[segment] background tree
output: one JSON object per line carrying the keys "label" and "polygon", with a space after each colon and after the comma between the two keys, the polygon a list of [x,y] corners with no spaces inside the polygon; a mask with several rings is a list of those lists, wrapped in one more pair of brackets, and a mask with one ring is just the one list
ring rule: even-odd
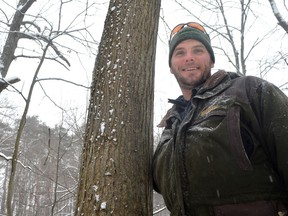
{"label": "background tree", "polygon": [[[161,14],[161,20],[160,27],[161,31],[165,30],[167,34],[163,36],[163,41],[168,41],[168,37],[170,29],[179,22],[195,21],[203,24],[210,36],[216,57],[215,69],[223,69],[245,75],[254,75],[273,82],[283,90],[287,87],[287,77],[284,72],[287,71],[287,34],[278,24],[272,11],[268,1],[248,0],[233,0],[235,1],[222,0],[210,1],[212,0],[198,1],[189,0],[185,1],[177,0],[168,0],[170,8],[164,8]],[[279,4],[279,11],[278,15],[287,12],[285,2],[274,0],[275,3]],[[173,14],[172,18],[169,14]]]}
{"label": "background tree", "polygon": [[[14,54],[18,44],[19,39],[24,36],[20,33],[20,28],[23,24],[23,21],[25,14],[35,1],[36,0],[19,0],[18,6],[16,11],[10,24],[7,16],[5,16],[6,20],[6,21],[2,22],[5,23],[9,28],[9,32],[2,52],[0,56],[0,73],[2,78],[5,78],[8,72],[10,66],[15,57]],[[20,81],[18,78],[13,78],[5,82],[5,80],[4,79],[0,80],[0,92],[5,89],[8,85]],[[1,8],[1,12],[5,15],[5,10],[4,12]],[[34,23],[29,23],[32,24]]]}
{"label": "background tree", "polygon": [[[275,1],[273,0],[269,0],[269,2],[271,6],[272,11],[274,15],[277,20],[279,25],[283,28],[286,33],[288,33],[288,23],[285,19],[285,18],[282,14],[278,9],[278,7]],[[284,9],[287,14],[288,10],[287,5],[285,0],[283,1],[283,5],[281,5],[281,8],[285,8]]]}
{"label": "background tree", "polygon": [[[287,6],[286,1],[281,2],[280,8],[282,9],[282,13],[280,10],[279,11],[276,3],[274,0],[269,0],[271,7],[273,13],[278,22],[278,25],[281,26],[284,31],[288,34],[288,20],[284,20],[288,18],[282,15],[284,14],[287,14],[288,10]],[[278,52],[277,59],[276,63],[279,63],[284,62],[284,64],[286,65],[286,69],[288,66],[288,62],[287,57],[288,59],[288,54],[287,49],[280,49]],[[288,82],[287,80],[287,82],[283,82],[279,87],[283,90],[287,90],[288,88],[287,86]]]}
{"label": "background tree", "polygon": [[[16,173],[14,182],[15,186],[12,205],[13,213],[20,216],[33,215],[73,215],[74,211],[77,191],[78,179],[79,161],[82,145],[82,129],[77,129],[70,127],[62,127],[68,120],[67,116],[63,119],[63,125],[57,126],[53,128],[49,128],[46,124],[40,121],[37,116],[27,117],[27,122],[21,140],[21,153],[18,158],[18,168]],[[6,139],[1,143],[1,147],[6,146],[5,151],[2,150],[3,154],[0,158],[0,163],[1,167],[0,172],[4,177],[0,182],[1,187],[0,192],[0,201],[1,205],[0,212],[1,215],[7,215],[6,210],[6,187],[8,183],[12,157],[4,157],[4,155],[11,155],[13,151],[13,146],[15,138],[15,133],[10,139]],[[0,130],[6,135],[13,132],[17,126],[17,121],[13,127],[4,126]]]}
{"label": "background tree", "polygon": [[[268,36],[269,38],[275,27],[269,29],[261,35],[258,34],[253,36],[252,33],[256,24],[261,22],[259,15],[259,11],[254,10],[257,6],[261,8],[261,3],[251,0],[227,1],[223,0],[209,1],[211,0],[199,1],[190,1],[183,3],[178,0],[174,0],[184,11],[192,17],[190,18],[203,24],[209,32],[211,38],[213,42],[214,48],[218,55],[225,56],[227,60],[235,72],[245,75],[247,74],[247,62],[260,43],[264,41]],[[229,18],[234,14],[233,19]],[[199,11],[194,9],[199,8]],[[249,33],[251,37],[248,37]]]}
{"label": "background tree", "polygon": [[[90,76],[95,59],[93,55],[97,52],[98,44],[91,36],[100,37],[103,28],[102,15],[108,8],[107,1],[96,0],[91,6],[91,1],[75,1],[49,0],[35,1],[25,14],[19,13],[24,10],[18,3],[24,0],[0,0],[0,55],[3,59],[4,47],[9,34],[19,37],[13,60],[5,77],[0,78],[0,186],[0,214],[7,215],[6,206],[7,187],[11,170],[11,161],[17,132],[19,124],[19,114],[23,111],[28,93],[27,86],[30,84],[41,57],[49,35],[53,36],[53,46],[49,47],[44,63],[36,80],[29,108],[31,116],[27,116],[25,125],[20,142],[12,205],[14,215],[74,215],[76,191],[78,175],[79,153],[82,146],[81,142],[84,125],[86,101],[85,97],[77,95],[83,88],[85,93],[90,89],[81,87],[90,85]],[[168,39],[171,27],[181,22],[197,20],[204,25],[211,36],[216,55],[216,68],[237,71],[233,48],[229,43],[227,30],[220,10],[215,6],[222,5],[238,56],[240,73],[242,73],[240,53],[241,48],[240,43],[241,17],[246,21],[243,34],[245,45],[243,50],[246,67],[246,75],[255,75],[266,79],[277,85],[283,90],[287,89],[287,35],[272,12],[268,1],[243,1],[235,0],[231,1],[225,0],[215,2],[211,0],[199,1],[166,0],[162,3],[160,28],[158,39],[156,57],[155,124],[168,108],[167,97],[177,97],[178,85],[173,86],[174,78],[168,81],[169,71],[167,60],[168,56]],[[117,71],[117,77],[113,71],[124,65],[124,61],[116,65],[117,60],[106,54],[107,63],[102,59],[103,69],[110,83],[114,83],[112,76],[118,79],[121,73]],[[106,42],[107,52],[113,48],[119,48],[124,55],[129,51],[125,49],[129,36],[119,33],[120,38],[115,42]],[[16,11],[20,17],[24,15],[19,31],[14,32],[10,30]],[[274,0],[281,16],[284,20],[287,13],[285,1]],[[103,135],[109,134],[111,125],[105,116],[101,129],[105,129]],[[68,85],[70,89],[58,100],[56,99]],[[18,77],[22,80],[10,86],[14,77]],[[68,99],[77,98],[77,102],[62,103]],[[39,117],[33,117],[40,110],[46,110],[44,116],[41,112]],[[121,90],[113,84],[110,90],[118,89],[123,97]],[[158,202],[156,203],[155,211],[163,206]],[[60,115],[54,113],[54,106],[60,111]],[[114,117],[115,111],[111,108],[106,113],[111,112]],[[110,91],[109,96],[99,92],[99,96],[110,97]],[[138,80],[142,82],[143,80],[139,72]],[[155,215],[164,215],[169,213],[160,212]],[[1,71],[4,67],[4,63],[0,62]],[[112,7],[110,13],[118,11]],[[13,106],[9,105],[12,101],[17,104]],[[97,111],[105,112],[97,106]],[[135,84],[127,83],[129,88]],[[83,82],[84,76],[89,78]],[[92,35],[90,27],[94,28]],[[64,58],[70,63],[70,68]],[[131,73],[133,78],[137,73]],[[97,79],[102,73],[98,72]],[[56,89],[56,96],[52,93]],[[104,104],[102,98],[99,103]],[[120,97],[122,102],[127,101]],[[54,119],[52,125],[50,119]],[[124,29],[132,26],[127,25]],[[93,59],[93,62],[86,60]],[[244,9],[245,13],[240,13]]]}
{"label": "background tree", "polygon": [[[7,38],[2,52],[0,58],[0,62],[2,63],[2,67],[0,67],[0,70],[2,77],[6,77],[7,74],[10,66],[15,57],[15,52],[17,48],[18,44],[18,42],[21,38],[26,37],[24,33],[20,31],[21,26],[28,24],[29,25],[33,25],[33,22],[25,23],[24,25],[23,21],[25,14],[35,1],[36,0],[19,0],[15,13],[11,22],[7,16],[4,16],[7,18],[4,22],[9,28],[9,30]],[[4,15],[6,15],[5,11],[1,10],[1,11]]]}
{"label": "background tree", "polygon": [[76,209],[76,215],[135,215],[152,215],[152,189],[150,171],[150,165],[153,148],[153,120],[154,64],[160,4],[160,0],[152,1],[145,0],[141,1],[111,0],[106,18],[104,30],[95,64],[88,117],[86,128],[80,173],[80,179],[78,197]]}
{"label": "background tree", "polygon": [[[37,189],[41,183],[25,187],[24,192],[29,187],[31,197],[22,191],[23,187],[16,187],[19,181],[29,178],[32,181],[38,182],[31,172],[34,171],[31,167],[27,165],[29,161],[40,170],[38,163],[42,160],[32,161],[23,159],[22,157],[27,147],[23,143],[22,136],[25,130],[25,125],[27,121],[27,117],[35,85],[39,84],[45,95],[55,104],[52,98],[47,95],[45,88],[40,81],[45,80],[40,76],[44,63],[47,61],[58,64],[67,69],[70,67],[70,63],[63,51],[70,51],[66,53],[74,53],[79,54],[79,45],[83,46],[88,51],[92,44],[95,43],[89,32],[85,22],[88,9],[93,6],[89,3],[85,4],[81,11],[75,14],[70,22],[63,24],[63,17],[64,9],[69,2],[62,1],[52,2],[52,5],[43,3],[41,11],[35,14],[28,14],[28,11],[36,0],[20,0],[15,8],[12,3],[1,0],[10,9],[14,9],[14,13],[10,17],[5,9],[1,8],[1,17],[7,18],[0,23],[3,25],[2,32],[7,33],[6,40],[0,55],[0,71],[2,76],[0,84],[0,92],[12,82],[19,81],[19,79],[4,79],[13,61],[22,58],[36,60],[36,67],[27,95],[20,90],[14,88],[21,96],[25,104],[23,110],[20,121],[18,123],[18,127],[14,145],[10,147],[12,157],[2,153],[1,156],[12,164],[5,170],[11,174],[5,178],[4,185],[5,189],[2,194],[7,195],[6,203],[7,215],[10,216],[15,214],[20,215],[27,215],[27,211],[33,211],[30,209],[21,208],[21,206],[37,206],[36,200]],[[54,215],[58,208],[58,187],[63,189],[63,185],[59,184],[61,181],[60,175],[66,172],[59,172],[63,155],[60,151],[63,137],[59,135],[59,141],[55,163],[51,167],[55,167],[56,171],[49,169],[53,174],[51,188],[53,185],[52,198],[52,204],[46,204],[51,207],[49,214]],[[46,6],[53,8],[54,4],[58,4],[58,16],[52,16],[52,21],[42,15],[47,14]],[[66,45],[63,40],[67,42],[72,41],[77,44],[76,48]],[[28,173],[22,170],[16,171],[19,164],[25,169],[27,169]],[[27,174],[26,178],[16,178],[22,173]],[[82,26],[78,29],[78,21],[82,19]],[[21,47],[20,42],[24,45],[26,40],[26,47]],[[50,76],[50,80],[54,80]],[[56,79],[64,81],[64,79]],[[1,203],[4,203],[3,198]]]}

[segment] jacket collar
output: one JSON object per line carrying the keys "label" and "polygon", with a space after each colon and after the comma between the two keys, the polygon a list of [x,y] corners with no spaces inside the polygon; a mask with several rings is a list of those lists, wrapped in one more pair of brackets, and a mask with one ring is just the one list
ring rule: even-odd
{"label": "jacket collar", "polygon": [[[205,99],[208,98],[212,97],[217,94],[224,90],[231,85],[231,80],[240,77],[238,74],[224,71],[225,70],[219,70],[206,80],[206,82],[202,85],[196,89],[196,94],[193,98]],[[166,114],[161,121],[157,126],[158,127],[165,127],[166,125],[166,120],[170,118],[172,116],[177,116],[179,112],[176,111],[179,109],[185,109],[185,106],[186,108],[188,102],[184,100],[183,96],[179,96],[176,100],[170,99],[168,99],[168,102],[174,104],[172,108],[168,110]],[[227,82],[224,81],[226,80]]]}
{"label": "jacket collar", "polygon": [[223,70],[219,70],[208,79],[207,80],[204,84],[202,88],[200,88],[194,98],[206,99],[207,98],[212,97],[218,94],[223,91],[231,85],[231,81],[235,79],[240,77],[240,75],[236,73],[228,72],[227,72]]}

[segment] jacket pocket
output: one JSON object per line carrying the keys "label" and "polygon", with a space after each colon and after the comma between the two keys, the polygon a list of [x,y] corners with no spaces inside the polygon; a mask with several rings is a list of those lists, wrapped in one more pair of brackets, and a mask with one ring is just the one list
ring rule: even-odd
{"label": "jacket pocket", "polygon": [[[228,137],[232,153],[234,156],[239,166],[242,170],[251,170],[253,169],[250,161],[247,154],[244,146],[243,141],[241,134],[240,119],[240,107],[238,106],[233,106],[227,111]],[[253,145],[253,143],[247,143],[247,145]],[[248,146],[245,148],[247,149],[250,147]]]}
{"label": "jacket pocket", "polygon": [[254,150],[254,145],[253,140],[248,131],[245,127],[241,127],[240,112],[240,107],[232,100],[226,100],[228,104],[222,104],[212,103],[210,107],[208,106],[202,110],[192,124],[188,132],[191,131],[191,133],[200,132],[203,137],[206,132],[207,139],[211,139],[218,140],[222,144],[226,142],[231,153],[231,157],[234,158],[238,166],[242,170],[250,171],[254,169],[253,168],[249,158]]}

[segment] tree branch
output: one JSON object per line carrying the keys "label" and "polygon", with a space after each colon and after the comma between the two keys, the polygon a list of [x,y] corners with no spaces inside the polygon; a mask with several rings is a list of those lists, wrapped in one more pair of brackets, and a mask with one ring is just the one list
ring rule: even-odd
{"label": "tree branch", "polygon": [[10,85],[16,83],[20,81],[21,80],[17,77],[11,77],[7,79],[0,78],[0,93]]}
{"label": "tree branch", "polygon": [[278,23],[286,32],[287,34],[288,32],[288,24],[280,13],[277,6],[275,1],[273,0],[269,0],[270,6],[271,4],[272,11],[274,15],[278,21]]}
{"label": "tree branch", "polygon": [[18,33],[20,30],[21,25],[26,12],[32,5],[36,0],[20,0],[18,4],[17,9],[13,18],[5,45],[4,46],[3,51],[0,57],[0,61],[1,61],[4,67],[1,67],[0,70],[2,77],[6,77],[9,68],[14,58],[14,54],[17,47],[18,42],[20,38]]}
{"label": "tree branch", "polygon": [[[11,161],[12,159],[12,157],[11,156],[7,156],[4,154],[0,152],[0,157],[5,159],[7,161]],[[17,161],[24,169],[28,169],[31,170],[33,169],[29,166],[25,166],[21,161],[17,160]]]}
{"label": "tree branch", "polygon": [[66,82],[74,85],[88,89],[90,89],[90,87],[79,84],[71,81],[60,78],[40,78],[42,79],[37,79],[37,82],[51,80],[56,80]]}

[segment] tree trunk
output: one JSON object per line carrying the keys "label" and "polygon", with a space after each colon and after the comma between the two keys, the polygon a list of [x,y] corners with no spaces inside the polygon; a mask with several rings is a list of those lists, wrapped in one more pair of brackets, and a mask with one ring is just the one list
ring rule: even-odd
{"label": "tree trunk", "polygon": [[0,73],[2,77],[6,77],[6,75],[11,64],[14,59],[14,54],[17,47],[18,42],[20,38],[20,28],[22,24],[23,19],[27,11],[32,5],[36,0],[19,0],[17,7],[17,9],[13,17],[12,23],[11,23],[7,39],[4,45],[4,47],[1,55],[0,56],[0,61],[4,67],[0,67]]}
{"label": "tree trunk", "polygon": [[111,0],[106,18],[105,25],[93,74],[90,103],[85,135],[80,172],[80,179],[76,211],[76,215],[112,215],[123,216],[132,215],[143,216],[152,215],[152,190],[150,170],[151,157],[153,152],[153,110],[154,88],[154,68],[156,44],[160,6],[160,0]]}

